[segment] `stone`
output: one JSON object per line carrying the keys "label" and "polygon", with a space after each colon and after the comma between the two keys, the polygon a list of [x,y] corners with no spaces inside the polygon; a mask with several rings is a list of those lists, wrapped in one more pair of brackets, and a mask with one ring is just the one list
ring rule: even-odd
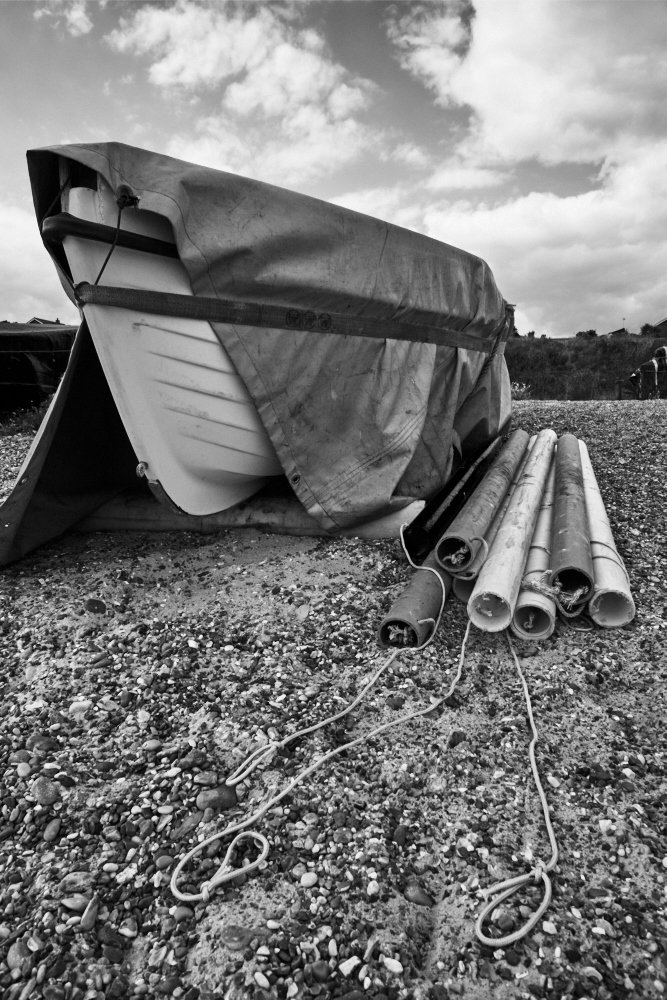
{"label": "stone", "polygon": [[83,893],[75,893],[72,895],[64,898],[60,901],[64,907],[73,912],[82,913],[86,910],[91,900],[90,896]]}
{"label": "stone", "polygon": [[434,899],[423,889],[419,883],[415,881],[409,882],[404,891],[404,897],[410,902],[416,904],[414,905],[431,907],[435,905]]}
{"label": "stone", "polygon": [[57,785],[46,777],[42,776],[35,779],[30,786],[30,793],[36,801],[42,806],[49,806],[54,804],[60,800],[61,794]]}
{"label": "stone", "polygon": [[212,809],[216,812],[232,808],[237,804],[238,800],[235,788],[225,785],[221,785],[214,788],[204,788],[198,794],[196,800],[196,806],[198,810],[204,811],[208,808]]}
{"label": "stone", "polygon": [[382,961],[386,969],[393,974],[397,975],[403,973],[403,966],[401,962],[396,959],[382,955]]}
{"label": "stone", "polygon": [[47,843],[55,841],[61,829],[61,821],[59,817],[56,817],[48,822],[43,831],[42,838]]}
{"label": "stone", "polygon": [[25,960],[31,958],[31,952],[24,940],[20,939],[13,942],[9,947],[6,958],[6,963],[10,971],[16,970],[20,970]]}
{"label": "stone", "polygon": [[300,885],[304,888],[310,888],[316,885],[318,881],[318,875],[314,872],[305,872],[300,879]]}
{"label": "stone", "polygon": [[338,969],[343,976],[347,977],[353,972],[355,968],[361,964],[361,959],[357,956],[352,956],[338,964]]}

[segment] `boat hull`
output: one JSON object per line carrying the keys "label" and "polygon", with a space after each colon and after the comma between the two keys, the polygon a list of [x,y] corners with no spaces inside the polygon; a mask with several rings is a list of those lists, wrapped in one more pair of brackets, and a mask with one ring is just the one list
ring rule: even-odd
{"label": "boat hull", "polygon": [[[228,355],[209,323],[89,304],[83,309],[98,356],[143,474],[158,497],[188,514],[205,515],[225,510],[257,492],[272,477],[283,471],[253,402]],[[119,246],[114,248],[103,271],[103,284],[192,295],[186,270],[177,257],[163,257]],[[64,210],[81,220],[115,227],[118,212],[112,192],[99,177],[97,189],[71,188],[63,201]],[[95,282],[109,251],[108,244],[68,235],[62,243],[75,282]],[[173,244],[170,223],[155,213],[129,208],[122,213],[121,228]]]}

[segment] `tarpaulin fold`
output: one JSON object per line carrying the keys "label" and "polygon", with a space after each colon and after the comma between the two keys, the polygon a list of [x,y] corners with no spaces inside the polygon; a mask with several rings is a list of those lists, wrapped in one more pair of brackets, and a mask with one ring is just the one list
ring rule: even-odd
{"label": "tarpaulin fold", "polygon": [[[274,186],[117,143],[56,146],[27,153],[37,222],[57,209],[61,181],[59,157],[69,161],[73,184],[92,184],[97,172],[114,191],[124,184],[139,200],[139,207],[167,217],[195,295],[331,313],[387,322],[386,341],[325,333],[211,323],[247,387],[296,496],[323,528],[349,527],[381,513],[399,498],[427,497],[444,486],[458,456],[478,451],[507,424],[510,414],[509,382],[502,349],[512,323],[511,314],[484,260],[452,246],[344,208]],[[442,329],[442,343],[412,343],[392,338],[392,323]],[[66,259],[60,248],[47,244],[68,295],[74,297]],[[452,331],[466,334],[479,344],[479,351],[452,346]]]}

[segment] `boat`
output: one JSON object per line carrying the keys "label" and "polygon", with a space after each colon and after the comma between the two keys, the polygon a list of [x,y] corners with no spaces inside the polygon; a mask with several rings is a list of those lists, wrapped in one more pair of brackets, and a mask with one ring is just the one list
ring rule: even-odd
{"label": "boat", "polygon": [[[224,511],[257,492],[270,477],[282,475],[282,468],[252,400],[227,353],[208,322],[90,304],[82,308],[98,356],[138,462],[138,470],[160,499],[189,514],[200,516]],[[193,296],[186,270],[176,254],[173,233],[168,219],[136,207],[120,214],[114,192],[98,173],[95,188],[69,185],[68,162],[61,158],[60,175],[64,188],[61,204],[63,216],[55,215],[46,231],[51,238],[59,232],[74,282],[94,284],[104,264],[105,285]],[[114,234],[119,220],[119,238],[109,257],[109,230]],[[146,243],[128,241],[122,245],[126,233],[146,238]],[[76,219],[90,225],[76,227]]]}
{"label": "boat", "polygon": [[[243,506],[277,496],[298,507],[304,518],[287,518],[294,531],[343,534],[369,525],[406,523],[508,427],[512,399],[503,346],[513,330],[513,307],[503,299],[487,264],[476,256],[419,233],[283,188],[115,142],[53,146],[27,152],[37,224],[66,293],[79,307],[82,319],[66,372],[0,518],[0,565],[22,557],[31,549],[87,520],[110,503],[135,492],[140,473],[145,498],[150,490],[176,523],[220,526],[237,510],[230,523],[253,523]],[[154,517],[142,509],[138,522]]]}

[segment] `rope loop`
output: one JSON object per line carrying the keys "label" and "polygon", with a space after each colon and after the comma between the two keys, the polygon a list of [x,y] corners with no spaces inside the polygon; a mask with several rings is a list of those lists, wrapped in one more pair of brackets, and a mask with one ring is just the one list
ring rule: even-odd
{"label": "rope loop", "polygon": [[276,751],[284,745],[285,741],[280,741],[270,740],[269,742],[258,747],[248,755],[244,761],[225,779],[225,784],[229,787],[234,787],[245,779],[263,762],[270,759]]}
{"label": "rope loop", "polygon": [[[552,897],[552,884],[545,864],[539,861],[528,873],[501,882],[487,890],[483,890],[482,895],[491,896],[489,901],[479,914],[475,926],[475,930],[478,940],[484,945],[494,948],[505,948],[526,936],[535,926],[549,907]],[[536,911],[530,915],[518,929],[503,937],[490,937],[484,933],[483,926],[499,906],[525,886],[533,882],[538,885],[541,880],[544,888],[543,898]]]}

